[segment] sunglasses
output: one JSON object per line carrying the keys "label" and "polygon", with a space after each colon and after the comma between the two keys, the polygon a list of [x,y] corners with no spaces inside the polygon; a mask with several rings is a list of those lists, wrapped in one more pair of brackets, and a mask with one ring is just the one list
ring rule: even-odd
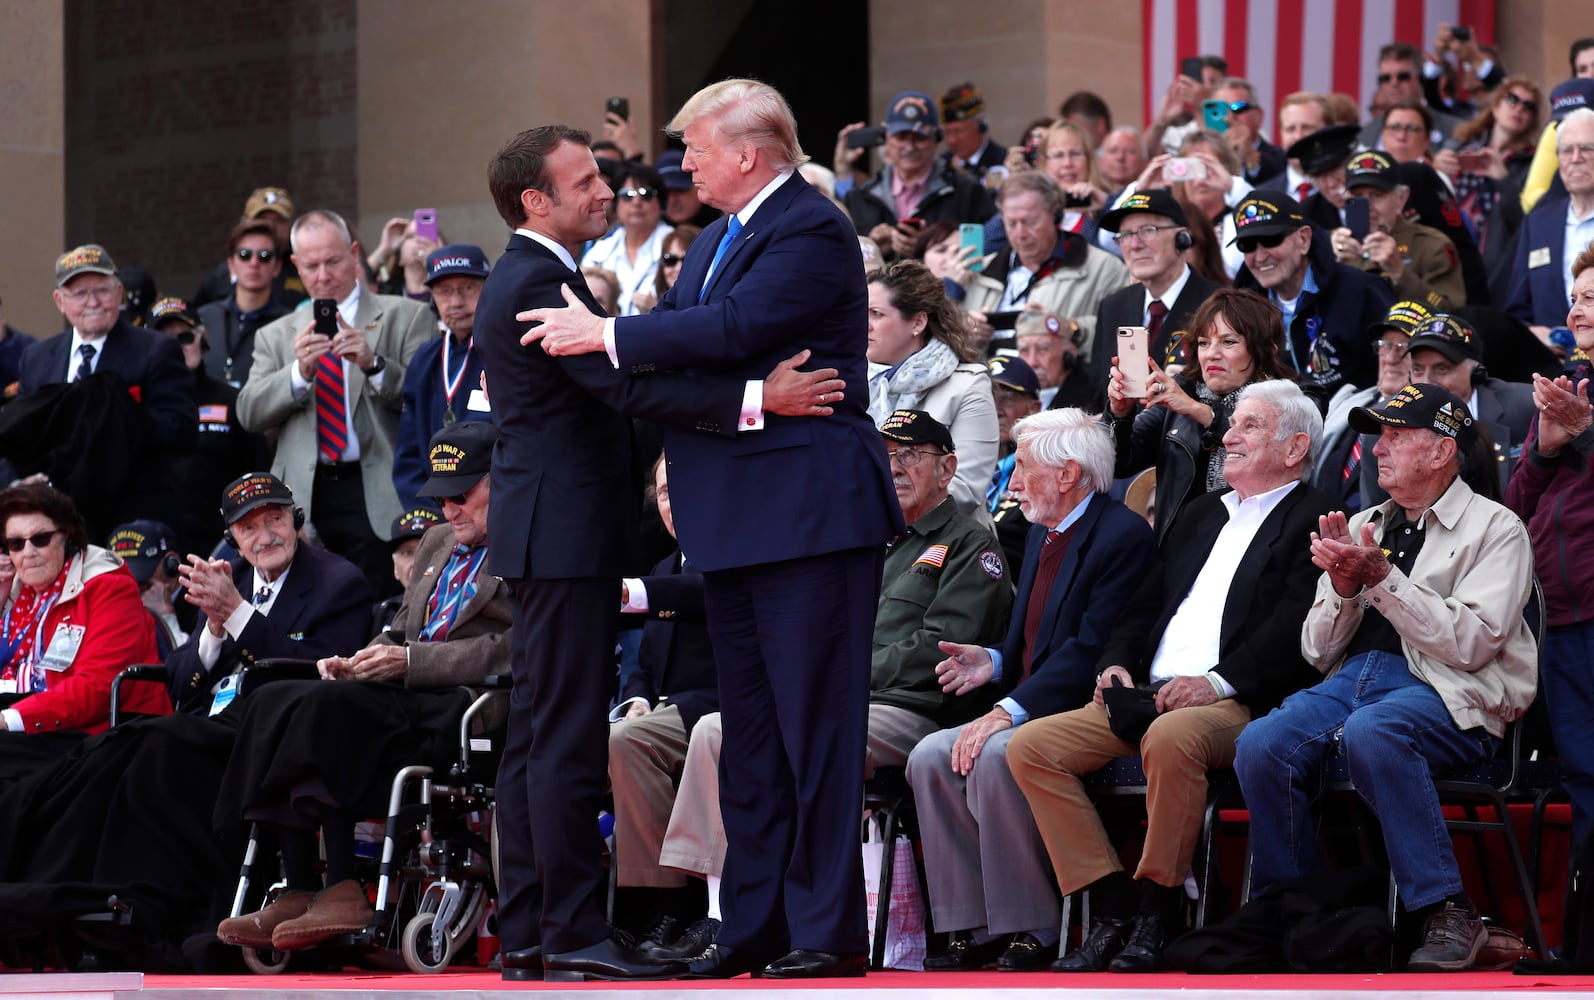
{"label": "sunglasses", "polygon": [[262,264],[271,262],[276,255],[274,250],[268,249],[255,250],[247,248],[238,248],[235,253],[238,259],[246,263],[257,258]]}
{"label": "sunglasses", "polygon": [[1405,82],[1410,82],[1413,78],[1413,73],[1409,70],[1404,70],[1394,73],[1381,73],[1377,75],[1377,82],[1381,85],[1386,85],[1394,81]]}
{"label": "sunglasses", "polygon": [[660,260],[662,266],[675,266],[681,264],[684,258],[676,254],[667,252],[662,254]]}
{"label": "sunglasses", "polygon": [[1263,236],[1247,236],[1238,238],[1235,242],[1235,246],[1239,249],[1242,254],[1250,254],[1260,247],[1271,249],[1279,247],[1289,233],[1275,233]]}
{"label": "sunglasses", "polygon": [[60,533],[59,529],[55,529],[20,538],[8,537],[4,539],[5,548],[11,553],[16,554],[21,553],[27,545],[31,544],[36,550],[41,550],[47,547],[56,535]]}
{"label": "sunglasses", "polygon": [[187,346],[192,344],[196,341],[197,337],[196,333],[192,330],[182,330],[177,333],[174,339],[181,345]]}
{"label": "sunglasses", "polygon": [[1532,98],[1525,98],[1521,97],[1516,94],[1508,92],[1502,95],[1501,102],[1513,107],[1522,108],[1533,107],[1536,103],[1536,99]]}
{"label": "sunglasses", "polygon": [[442,504],[453,504],[457,506],[464,506],[467,501],[467,494],[462,494],[458,495],[439,498]]}
{"label": "sunglasses", "polygon": [[624,188],[617,192],[618,197],[625,200],[641,199],[645,201],[651,201],[656,199],[658,195],[657,190],[646,187],[639,188]]}
{"label": "sunglasses", "polygon": [[1227,102],[1227,107],[1230,113],[1235,114],[1241,114],[1251,109],[1252,105],[1246,101]]}

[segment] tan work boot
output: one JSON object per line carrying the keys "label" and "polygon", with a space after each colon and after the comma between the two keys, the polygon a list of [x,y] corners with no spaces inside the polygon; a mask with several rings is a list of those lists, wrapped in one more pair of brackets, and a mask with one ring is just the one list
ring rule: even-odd
{"label": "tan work boot", "polygon": [[218,939],[225,943],[243,947],[272,948],[274,929],[282,923],[303,916],[315,895],[307,891],[286,891],[259,911],[225,919],[219,924],[216,932]]}
{"label": "tan work boot", "polygon": [[374,911],[366,897],[365,890],[357,880],[350,879],[337,883],[316,894],[303,914],[293,919],[278,923],[271,936],[272,947],[280,951],[290,951],[308,948],[336,936],[362,930],[374,919]]}

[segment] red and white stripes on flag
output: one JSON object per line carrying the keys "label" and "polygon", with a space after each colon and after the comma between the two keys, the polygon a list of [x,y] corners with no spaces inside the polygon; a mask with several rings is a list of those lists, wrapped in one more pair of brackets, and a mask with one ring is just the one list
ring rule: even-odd
{"label": "red and white stripes on flag", "polygon": [[1228,60],[1230,75],[1251,81],[1267,114],[1266,132],[1276,140],[1278,100],[1297,90],[1349,93],[1363,110],[1376,89],[1378,48],[1393,41],[1409,42],[1427,51],[1440,23],[1469,25],[1480,43],[1489,44],[1495,39],[1495,0],[1142,0],[1144,120],[1150,122],[1177,72],[1180,58],[1219,54]]}

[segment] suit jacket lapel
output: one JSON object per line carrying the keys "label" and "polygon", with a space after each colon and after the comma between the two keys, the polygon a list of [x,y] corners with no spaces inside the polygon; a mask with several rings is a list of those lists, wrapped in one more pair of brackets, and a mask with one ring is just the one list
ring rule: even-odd
{"label": "suit jacket lapel", "polygon": [[[708,292],[712,293],[714,287],[729,270],[734,260],[759,230],[783,213],[801,188],[807,186],[798,173],[793,174],[764,200],[729,247],[710,279]],[[728,224],[728,216],[725,225],[718,229],[709,245],[715,252]],[[707,259],[712,262],[713,256],[712,251]],[[702,284],[700,278],[698,285],[700,289]],[[703,271],[707,274],[707,264]]]}
{"label": "suit jacket lapel", "polygon": [[1308,490],[1308,484],[1302,481],[1280,501],[1258,529],[1238,564],[1227,594],[1220,630],[1220,650],[1225,649],[1234,638],[1234,633],[1245,621],[1255,601],[1254,590],[1291,515]]}
{"label": "suit jacket lapel", "polygon": [[512,235],[506,250],[526,252],[558,268],[568,276],[566,283],[577,297],[581,301],[596,315],[602,316],[606,315],[596,302],[579,271],[571,271],[560,258],[540,243],[517,233]]}

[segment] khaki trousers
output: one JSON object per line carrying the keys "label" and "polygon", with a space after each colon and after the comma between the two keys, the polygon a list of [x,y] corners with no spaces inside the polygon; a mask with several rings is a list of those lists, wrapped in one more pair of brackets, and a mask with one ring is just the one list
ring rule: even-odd
{"label": "khaki trousers", "polygon": [[614,803],[616,880],[623,887],[675,888],[687,884],[683,873],[659,866],[658,859],[687,754],[689,739],[678,707],[666,704],[640,717],[622,720],[610,725],[609,750],[609,774]]}
{"label": "khaki trousers", "polygon": [[1028,800],[1063,894],[1070,894],[1123,867],[1081,779],[1116,758],[1140,754],[1147,781],[1147,834],[1135,876],[1168,887],[1182,885],[1193,858],[1208,794],[1207,770],[1233,764],[1236,738],[1250,720],[1250,710],[1230,698],[1211,705],[1174,710],[1156,718],[1137,748],[1113,735],[1104,707],[1093,703],[1071,712],[1031,721],[1015,731],[1006,752],[1013,778]]}

